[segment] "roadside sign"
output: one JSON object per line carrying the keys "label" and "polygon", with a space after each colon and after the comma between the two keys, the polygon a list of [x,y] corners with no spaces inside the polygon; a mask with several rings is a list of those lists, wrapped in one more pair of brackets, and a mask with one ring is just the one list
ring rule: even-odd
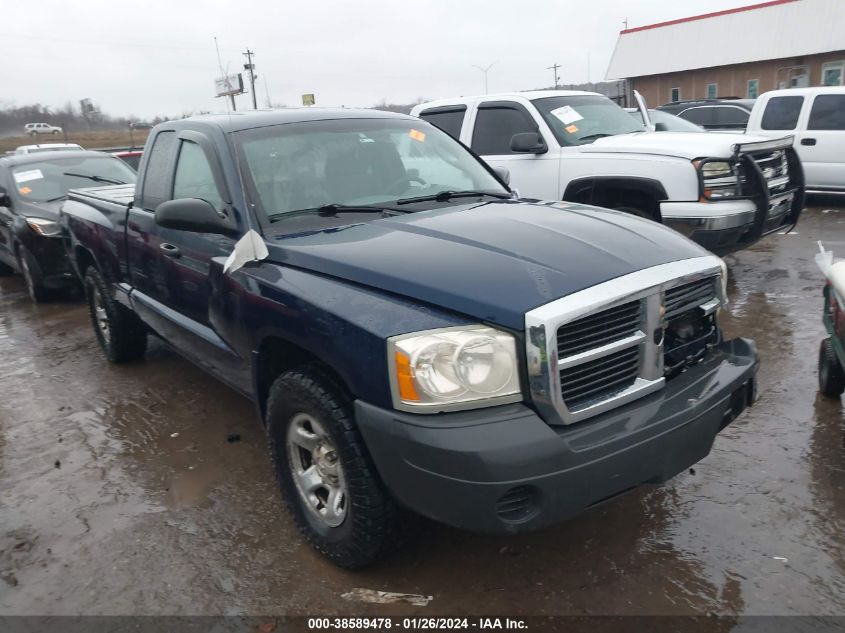
{"label": "roadside sign", "polygon": [[241,94],[244,92],[242,76],[239,72],[238,74],[230,75],[215,80],[215,93],[217,97]]}

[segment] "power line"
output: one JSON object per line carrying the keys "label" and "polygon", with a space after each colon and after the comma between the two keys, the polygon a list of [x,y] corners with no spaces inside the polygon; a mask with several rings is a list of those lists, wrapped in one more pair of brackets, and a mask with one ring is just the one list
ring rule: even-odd
{"label": "power line", "polygon": [[554,74],[554,85],[555,89],[559,89],[559,80],[558,69],[563,67],[556,63],[546,69],[552,69]]}

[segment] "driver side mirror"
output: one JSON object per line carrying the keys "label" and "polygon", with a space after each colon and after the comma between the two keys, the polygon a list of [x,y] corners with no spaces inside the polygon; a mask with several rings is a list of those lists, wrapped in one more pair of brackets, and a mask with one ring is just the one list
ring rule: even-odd
{"label": "driver side mirror", "polygon": [[526,132],[516,134],[512,136],[510,146],[511,151],[518,153],[523,153],[542,154],[548,152],[548,147],[542,136],[539,132]]}
{"label": "driver side mirror", "polygon": [[659,132],[663,132],[668,131],[668,127],[665,123],[661,122],[658,122],[654,124],[654,131]]}
{"label": "driver side mirror", "polygon": [[9,195],[5,189],[0,188],[0,207],[7,207],[7,208],[11,206],[11,200]]}
{"label": "driver side mirror", "polygon": [[493,171],[504,184],[510,186],[510,173],[508,169],[500,166],[501,167],[494,167]]}
{"label": "driver side mirror", "polygon": [[155,209],[155,223],[161,227],[200,233],[208,233],[232,236],[235,231],[229,220],[214,208],[214,206],[205,200],[197,198],[184,198],[164,202]]}

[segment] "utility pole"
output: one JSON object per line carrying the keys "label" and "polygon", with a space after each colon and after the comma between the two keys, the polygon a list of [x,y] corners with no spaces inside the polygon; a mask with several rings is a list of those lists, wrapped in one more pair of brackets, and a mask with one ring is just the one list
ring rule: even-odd
{"label": "utility pole", "polygon": [[562,67],[556,63],[551,66],[552,67],[547,67],[547,70],[552,68],[554,75],[554,86],[556,90],[559,88],[559,80],[558,69]]}
{"label": "utility pole", "polygon": [[488,73],[490,69],[499,60],[497,60],[487,66],[486,68],[481,66],[475,65],[472,66],[478,69],[484,73],[484,93],[487,94],[489,93],[488,86]]}
{"label": "utility pole", "polygon": [[255,82],[254,65],[252,62],[252,57],[256,54],[248,48],[243,54],[247,59],[248,63],[244,65],[244,69],[249,72],[252,99],[253,103],[253,108],[257,110],[257,101],[255,91]]}

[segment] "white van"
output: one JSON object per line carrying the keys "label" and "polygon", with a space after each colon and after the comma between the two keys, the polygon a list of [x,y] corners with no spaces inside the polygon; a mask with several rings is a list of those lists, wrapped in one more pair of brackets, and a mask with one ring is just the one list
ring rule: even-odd
{"label": "white van", "polygon": [[783,89],[765,93],[758,98],[753,108],[746,133],[764,136],[782,137],[788,134],[794,135],[794,147],[801,159],[805,172],[806,190],[818,192],[845,192],[845,87],[826,87]]}

